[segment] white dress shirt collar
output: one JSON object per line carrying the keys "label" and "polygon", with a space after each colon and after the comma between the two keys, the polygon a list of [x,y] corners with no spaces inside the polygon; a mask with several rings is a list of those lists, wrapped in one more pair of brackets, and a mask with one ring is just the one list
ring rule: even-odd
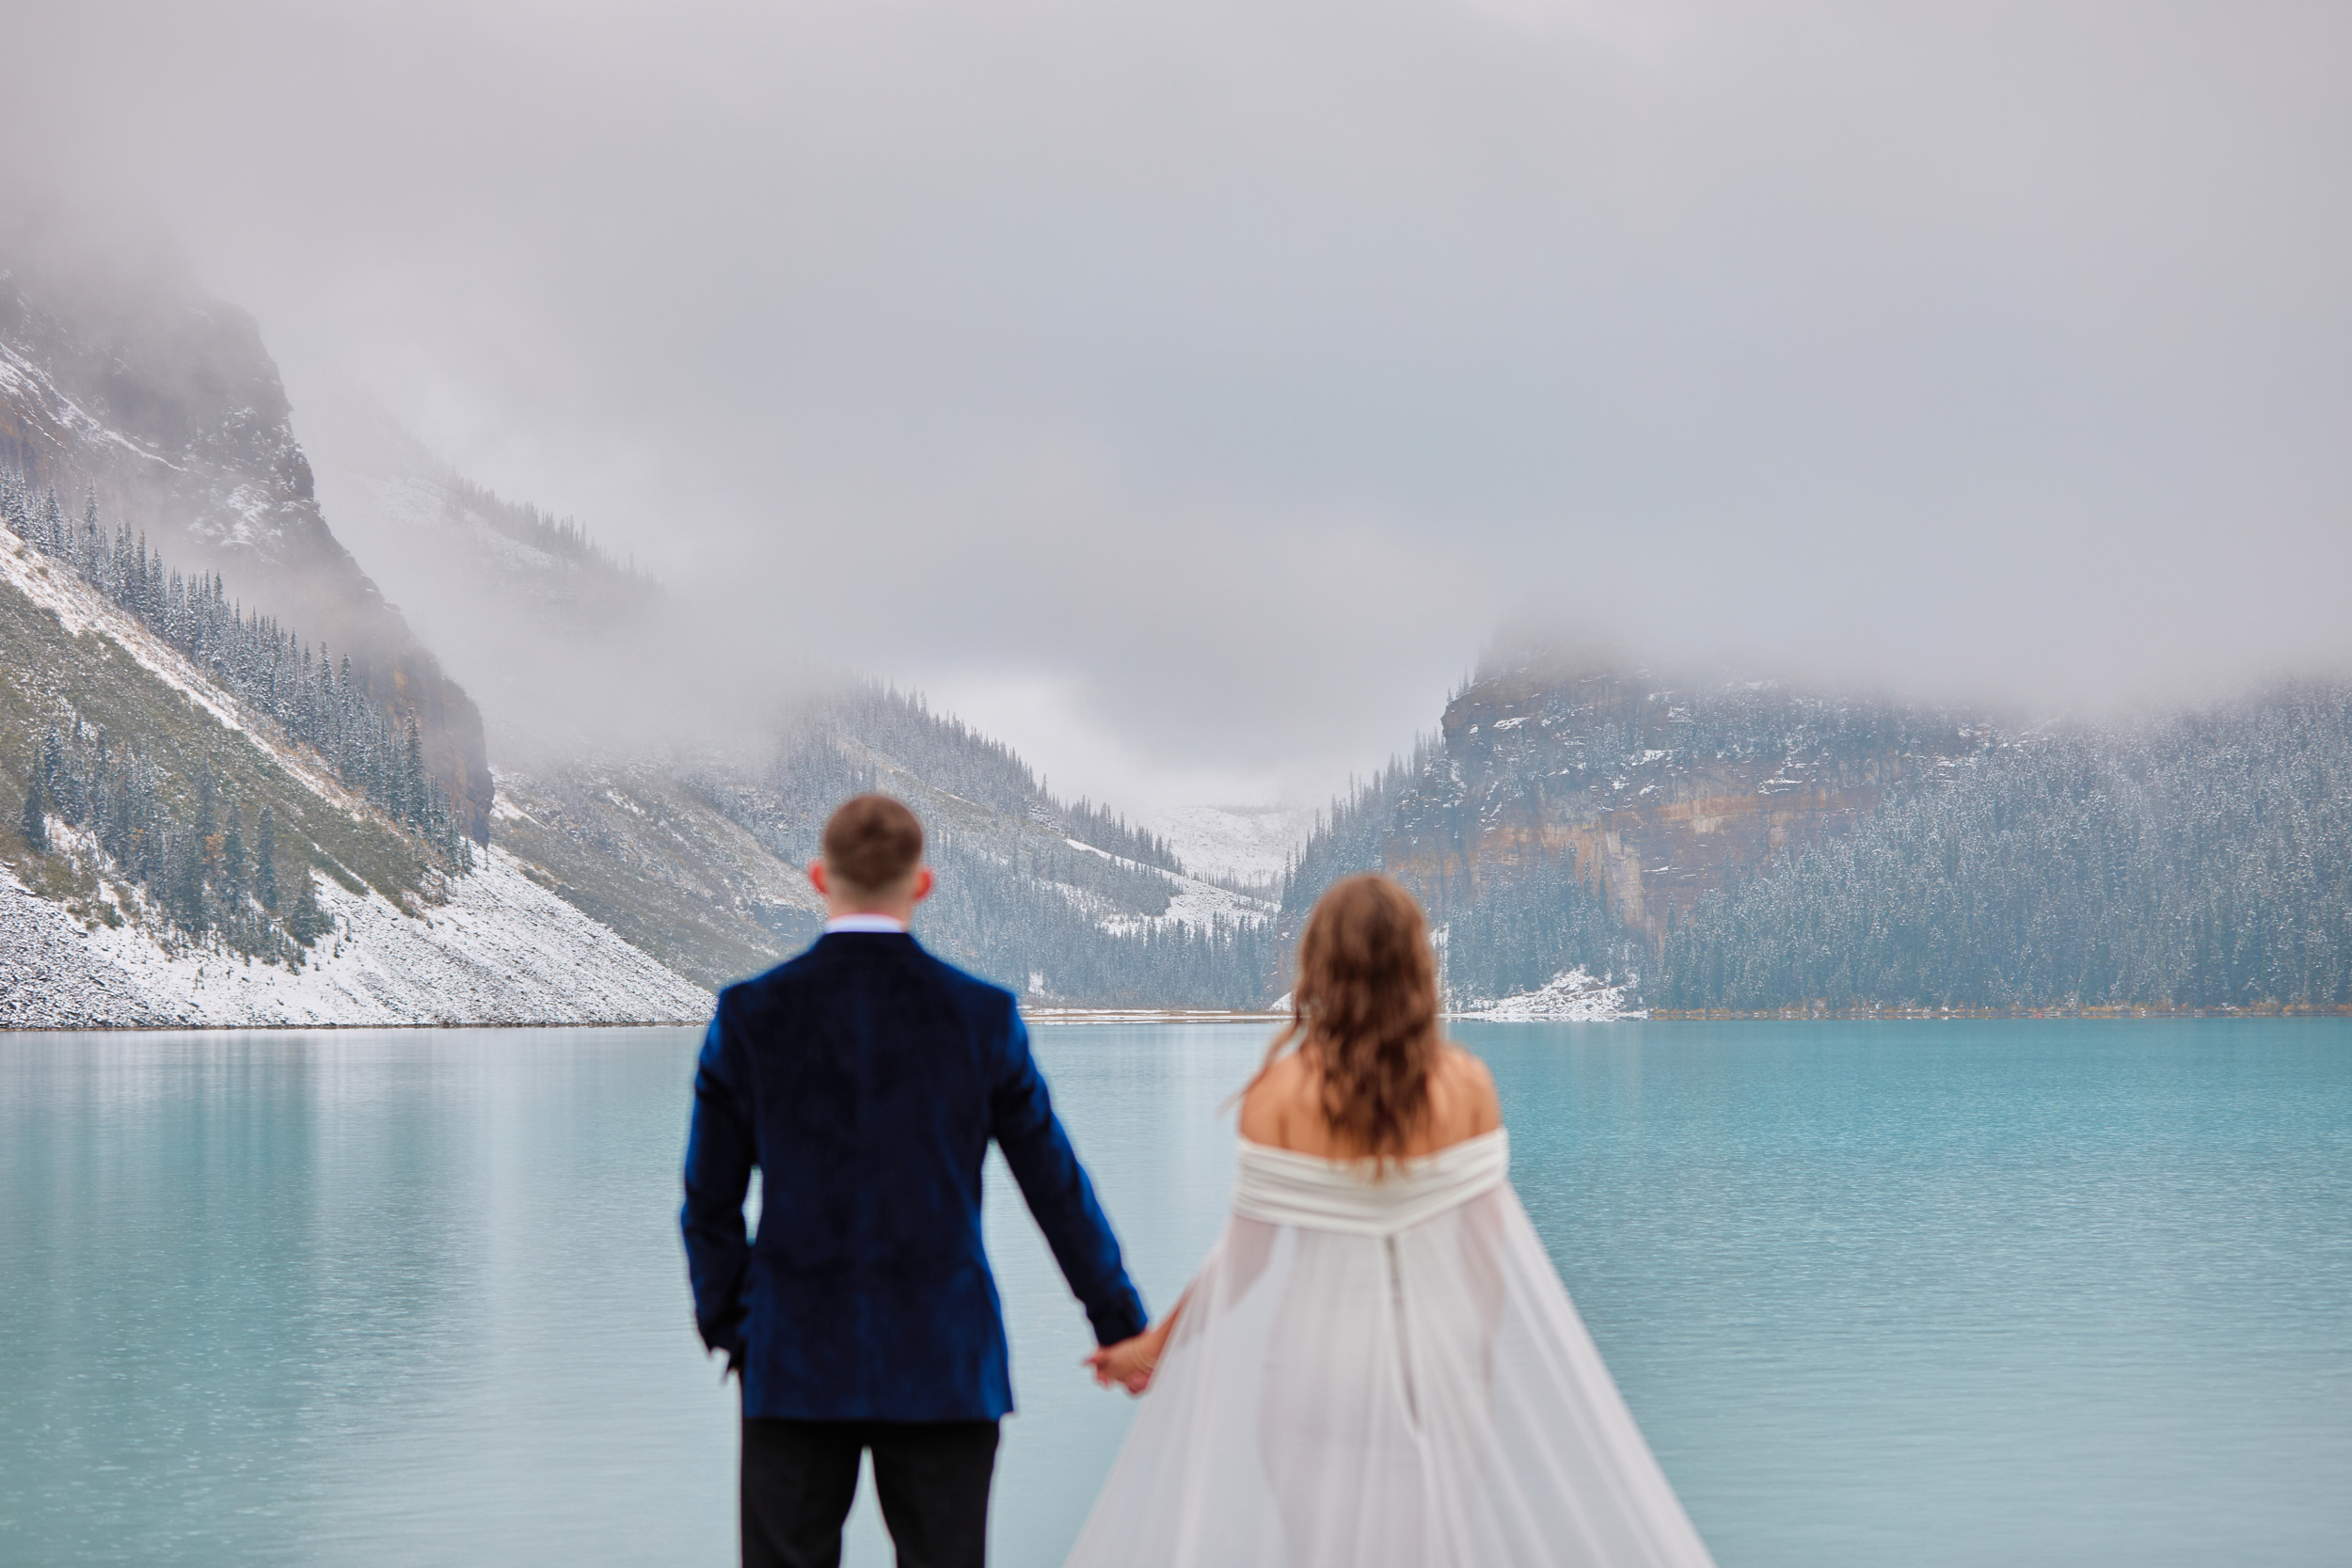
{"label": "white dress shirt collar", "polygon": [[875,913],[854,913],[831,918],[824,925],[824,933],[883,933],[905,934],[909,928],[906,923],[887,915]]}

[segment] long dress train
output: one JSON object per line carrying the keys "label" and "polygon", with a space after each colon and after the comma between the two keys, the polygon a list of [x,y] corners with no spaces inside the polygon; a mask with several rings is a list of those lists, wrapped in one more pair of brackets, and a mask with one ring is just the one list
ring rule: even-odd
{"label": "long dress train", "polygon": [[1508,1181],[1507,1134],[1499,1130],[1387,1171],[1243,1142],[1232,1215],[1178,1320],[1121,1452],[1068,1560],[1068,1568],[1466,1568],[1562,1563],[1604,1568],[1711,1568],[1711,1560],[1635,1425]]}

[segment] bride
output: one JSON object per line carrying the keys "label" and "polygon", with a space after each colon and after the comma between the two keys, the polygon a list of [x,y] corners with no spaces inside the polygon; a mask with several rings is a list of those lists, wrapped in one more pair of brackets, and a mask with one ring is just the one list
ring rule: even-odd
{"label": "bride", "polygon": [[1233,1209],[1220,1240],[1173,1311],[1144,1334],[1089,1356],[1098,1381],[1148,1394],[1067,1567],[1495,1568],[1510,1563],[1711,1568],[1711,1560],[1642,1438],[1507,1180],[1507,1136],[1485,1065],[1440,1036],[1434,962],[1419,906],[1391,879],[1360,875],[1336,884],[1316,906],[1301,940],[1294,1017],[1244,1095]]}

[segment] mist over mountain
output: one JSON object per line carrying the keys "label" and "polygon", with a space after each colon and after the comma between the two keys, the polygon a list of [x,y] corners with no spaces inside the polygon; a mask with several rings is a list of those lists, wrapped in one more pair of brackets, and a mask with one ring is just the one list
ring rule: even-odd
{"label": "mist over mountain", "polygon": [[[10,657],[0,723],[0,766],[23,793],[6,885],[21,947],[50,956],[21,975],[10,1015],[24,1022],[325,1020],[676,1017],[722,984],[769,966],[814,936],[822,909],[803,875],[826,816],[850,792],[885,787],[915,802],[930,824],[942,889],[922,918],[933,944],[1044,1004],[1224,1006],[1262,1000],[1271,902],[1191,877],[1165,840],[1106,807],[1055,798],[1009,747],[854,673],[761,663],[755,631],[713,627],[572,524],[470,483],[385,420],[341,425],[335,471],[363,548],[485,697],[489,746],[472,703],[326,523],[310,461],[250,320],[190,294],[145,294],[110,310],[53,309],[10,274],[16,313],[1,347],[9,448],[0,465],[0,519],[8,529],[0,622]],[[110,956],[59,965],[76,927]],[[485,986],[484,965],[520,950],[530,964]],[[459,739],[483,759],[482,779],[446,761]],[[527,913],[552,895],[564,916]],[[332,629],[342,652],[293,613]]]}
{"label": "mist over mountain", "polygon": [[316,498],[313,471],[293,431],[284,389],[249,315],[204,295],[177,272],[107,256],[48,256],[21,247],[0,252],[0,461],[36,491],[56,491],[77,522],[94,500],[109,532],[126,526],[187,574],[216,572],[234,581],[239,603],[291,628],[311,646],[352,660],[366,698],[384,713],[416,719],[427,767],[475,837],[486,832],[490,784],[478,711],[328,528]]}
{"label": "mist over mountain", "polygon": [[[943,951],[1042,1003],[1221,1007],[1261,1003],[1271,887],[1255,878],[1257,897],[1192,876],[1164,840],[1107,807],[1056,798],[1009,747],[855,671],[786,656],[771,626],[723,618],[600,549],[568,522],[490,494],[437,458],[362,395],[350,392],[299,417],[315,437],[323,489],[361,550],[483,702],[501,791],[490,837],[546,873],[548,887],[679,972],[713,988],[785,958],[816,933],[820,907],[803,879],[825,817],[847,794],[876,786],[909,798],[931,826],[941,891],[921,913],[920,929]],[[788,619],[808,588],[788,578],[775,584],[770,614]]]}
{"label": "mist over mountain", "polygon": [[[1412,0],[1365,10],[1298,2],[1122,8],[1042,0],[984,14],[937,0],[890,7],[419,4],[330,8],[94,0],[21,8],[10,42],[28,69],[0,102],[8,186],[170,235],[213,289],[261,315],[300,408],[330,375],[358,379],[469,479],[559,516],[760,643],[742,663],[842,662],[922,690],[1021,750],[1058,788],[1140,808],[1317,800],[1426,729],[1499,618],[1526,610],[1558,631],[1605,627],[1658,663],[1732,665],[1813,688],[1876,679],[1914,695],[2085,713],[2202,703],[2352,655],[2330,586],[2352,570],[2339,432],[2352,422],[2352,219],[2336,149],[2352,141],[2351,12],[2271,0],[2228,9],[2102,1],[1629,5]],[[874,570],[881,541],[902,613],[877,618],[845,585]]]}
{"label": "mist over mountain", "polygon": [[653,578],[610,553],[576,524],[474,483],[431,451],[361,388],[326,379],[314,387],[294,420],[338,532],[482,705],[501,756],[512,767],[539,757],[665,741],[712,741],[731,713],[764,710],[800,684],[782,662],[760,670],[755,628],[742,627],[730,651],[693,605],[678,602]]}
{"label": "mist over mountain", "polygon": [[[1298,928],[1323,889],[1355,869],[1396,875],[1431,911],[1452,1007],[1597,1017],[1637,1006],[1735,1010],[2077,1006],[2312,1007],[2349,1004],[2344,687],[2322,679],[2101,725],[2026,723],[2007,711],[1642,661],[1519,627],[1501,634],[1415,749],[1309,819],[1278,805],[1191,806],[1147,822],[1052,790],[1013,746],[856,667],[799,653],[799,613],[840,580],[766,570],[755,615],[719,610],[611,550],[576,521],[473,482],[357,391],[292,408],[251,320],[165,274],[25,267],[0,276],[0,508],[10,534],[10,675],[0,762],[24,801],[8,885],[30,950],[64,952],[58,931],[114,932],[115,958],[29,992],[32,1016],[181,1017],[209,965],[248,976],[219,1018],[575,1015],[538,974],[485,985],[479,943],[509,952],[532,898],[564,908],[536,961],[580,976],[598,1016],[634,1016],[612,977],[638,976],[660,1017],[790,953],[816,932],[822,910],[803,876],[826,814],[857,789],[900,794],[930,822],[940,887],[919,927],[937,949],[1047,1007],[1257,1009],[1281,997]],[[377,974],[459,964],[456,1013],[388,978],[319,991],[315,976],[345,956]]]}

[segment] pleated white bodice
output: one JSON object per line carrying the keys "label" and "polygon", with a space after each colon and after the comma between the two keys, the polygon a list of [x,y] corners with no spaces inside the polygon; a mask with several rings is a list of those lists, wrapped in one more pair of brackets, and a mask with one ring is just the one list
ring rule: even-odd
{"label": "pleated white bodice", "polygon": [[1507,1131],[1499,1128],[1424,1156],[1383,1163],[1371,1159],[1340,1161],[1241,1140],[1232,1204],[1236,1215],[1267,1223],[1381,1238],[1408,1229],[1505,1183],[1509,1168]]}

